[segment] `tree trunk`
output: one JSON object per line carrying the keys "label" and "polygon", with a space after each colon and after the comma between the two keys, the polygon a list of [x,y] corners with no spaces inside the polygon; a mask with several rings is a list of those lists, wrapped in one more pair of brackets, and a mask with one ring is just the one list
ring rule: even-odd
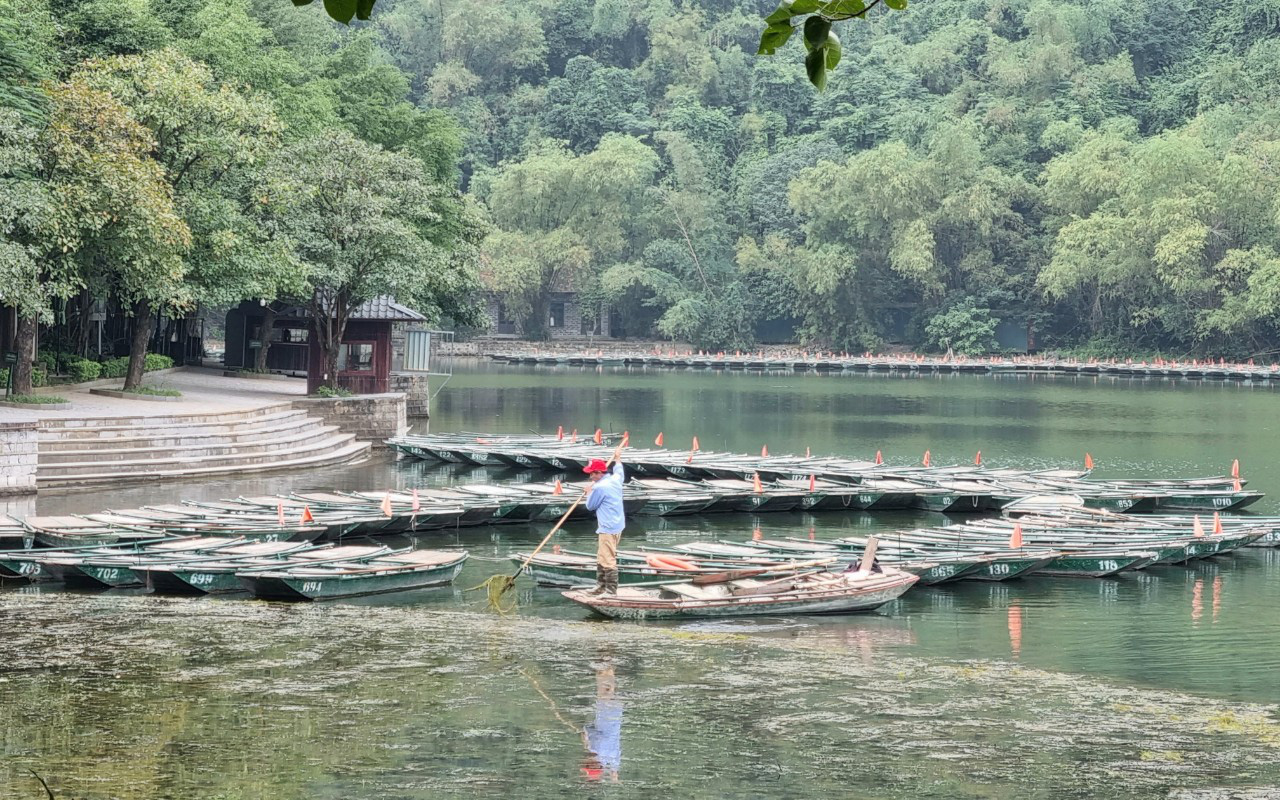
{"label": "tree trunk", "polygon": [[532,305],[531,311],[523,325],[523,334],[526,339],[536,341],[544,341],[550,339],[548,326],[549,296],[544,292],[540,292]]}
{"label": "tree trunk", "polygon": [[15,343],[17,356],[17,363],[11,366],[13,373],[13,395],[24,395],[32,393],[32,367],[35,356],[37,324],[35,317],[19,315],[18,320]]}
{"label": "tree trunk", "polygon": [[271,336],[277,312],[269,302],[263,309],[263,318],[259,335],[260,344],[255,359],[254,368],[255,372],[262,373],[267,372],[267,361],[268,353],[271,343]]}
{"label": "tree trunk", "polygon": [[328,304],[318,291],[313,297],[310,308],[316,334],[323,353],[323,372],[320,385],[336,390],[338,386],[338,359],[348,317],[350,310],[347,305],[347,295],[344,291],[336,293]]}
{"label": "tree trunk", "polygon": [[139,301],[133,305],[133,330],[131,340],[128,368],[123,389],[129,390],[140,386],[145,368],[145,358],[150,337],[153,314],[151,306],[146,301]]}
{"label": "tree trunk", "polygon": [[87,291],[82,291],[79,296],[77,304],[78,312],[77,317],[78,321],[76,354],[83,358],[87,357],[89,353],[91,335],[93,324],[90,320],[93,304],[92,298]]}

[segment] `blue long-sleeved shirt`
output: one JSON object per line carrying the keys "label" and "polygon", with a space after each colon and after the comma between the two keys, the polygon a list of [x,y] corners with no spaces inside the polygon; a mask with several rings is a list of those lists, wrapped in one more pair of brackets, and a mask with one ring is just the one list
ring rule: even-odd
{"label": "blue long-sleeved shirt", "polygon": [[616,772],[620,770],[622,756],[621,749],[621,731],[623,711],[623,703],[617,699],[597,700],[595,722],[586,727],[589,748],[596,756],[604,768]]}
{"label": "blue long-sleeved shirt", "polygon": [[596,513],[598,522],[598,534],[621,534],[625,526],[625,516],[623,502],[623,486],[625,474],[621,463],[615,463],[609,473],[597,481],[587,499],[587,509]]}

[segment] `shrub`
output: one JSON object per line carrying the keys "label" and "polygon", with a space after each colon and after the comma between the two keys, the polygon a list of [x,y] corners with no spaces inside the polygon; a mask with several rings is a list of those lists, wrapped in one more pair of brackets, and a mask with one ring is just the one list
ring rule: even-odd
{"label": "shrub", "polygon": [[328,398],[341,397],[349,397],[354,394],[350,391],[340,387],[336,389],[328,386],[321,386],[315,391],[315,396]]}
{"label": "shrub", "polygon": [[77,382],[91,381],[100,377],[102,370],[102,365],[97,362],[82,358],[70,357],[65,363],[66,372]]}
{"label": "shrub", "polygon": [[927,324],[925,330],[927,344],[942,350],[949,350],[966,355],[978,355],[994,351],[998,345],[995,333],[998,322],[991,314],[989,309],[977,307],[971,298],[966,299],[935,315]]}
{"label": "shrub", "polygon": [[[32,375],[32,384],[33,388],[46,386],[48,379],[48,373],[43,365],[33,366]],[[0,388],[4,388],[8,386],[9,374],[8,368],[0,369]]]}
{"label": "shrub", "polygon": [[37,353],[35,364],[42,366],[47,373],[57,373],[60,358],[66,355],[44,350],[42,350]]}
{"label": "shrub", "polygon": [[148,353],[145,357],[144,371],[150,371],[173,368],[174,364],[173,359],[164,355]]}
{"label": "shrub", "polygon": [[129,357],[119,357],[103,362],[100,366],[101,370],[100,375],[105,378],[120,378],[126,375],[128,369]]}

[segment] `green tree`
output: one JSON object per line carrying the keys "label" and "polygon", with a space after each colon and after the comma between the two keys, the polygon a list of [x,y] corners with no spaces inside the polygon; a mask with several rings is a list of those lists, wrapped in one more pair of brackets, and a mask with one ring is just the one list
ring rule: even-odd
{"label": "green tree", "polygon": [[161,170],[148,155],[152,137],[115,98],[77,78],[49,90],[49,121],[41,130],[22,125],[14,112],[0,111],[0,185],[7,200],[0,203],[0,299],[18,311],[17,360],[14,371],[15,392],[29,393],[37,323],[50,320],[53,300],[64,299],[85,286],[102,291],[108,286],[124,300],[147,306],[182,301],[183,254],[190,243],[189,232],[174,207],[171,190]]}
{"label": "green tree", "polygon": [[562,144],[546,141],[525,160],[503,165],[485,178],[478,190],[490,208],[496,228],[484,244],[488,285],[501,294],[508,309],[524,321],[527,334],[536,337],[545,335],[546,307],[551,291],[570,289],[589,292],[597,285],[599,273],[612,265],[634,259],[646,190],[650,188],[659,163],[654,152],[636,138],[609,134],[593,152],[576,157]]}
{"label": "green tree", "polygon": [[[247,95],[228,85],[217,86],[209,69],[171,48],[137,56],[125,56],[87,63],[79,73],[83,80],[118,97],[154,136],[152,154],[173,189],[177,206],[192,234],[192,246],[186,258],[184,289],[190,300],[220,305],[248,298],[277,299],[301,288],[299,273],[288,243],[259,223],[267,196],[258,189],[262,170],[277,150],[280,124],[267,101]],[[140,295],[132,299],[135,328],[126,387],[141,381],[149,332],[157,305],[152,297]]]}
{"label": "green tree", "polygon": [[268,203],[276,225],[294,245],[296,258],[304,268],[302,292],[324,355],[324,384],[336,388],[341,343],[353,309],[378,295],[390,294],[434,318],[461,308],[460,299],[475,290],[474,264],[460,260],[450,248],[432,242],[426,232],[442,221],[433,206],[448,191],[424,178],[420,161],[363,141],[346,131],[332,130],[287,147],[270,167]]}

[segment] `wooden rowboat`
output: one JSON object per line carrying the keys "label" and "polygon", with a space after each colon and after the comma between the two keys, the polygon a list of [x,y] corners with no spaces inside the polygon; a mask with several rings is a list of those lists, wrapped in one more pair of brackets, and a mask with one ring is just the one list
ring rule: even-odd
{"label": "wooden rowboat", "polygon": [[899,597],[918,580],[916,575],[886,567],[883,572],[811,572],[770,580],[747,578],[700,586],[692,583],[675,583],[653,588],[621,587],[616,594],[594,595],[582,590],[563,591],[564,597],[603,616],[618,619],[638,620],[804,614],[837,614],[870,611]]}
{"label": "wooden rowboat", "polygon": [[321,600],[410,590],[450,583],[461,570],[469,554],[464,551],[419,550],[406,553],[385,556],[356,563],[338,563],[316,566],[299,566],[270,571],[239,572],[237,576],[248,591],[260,598],[286,600]]}

